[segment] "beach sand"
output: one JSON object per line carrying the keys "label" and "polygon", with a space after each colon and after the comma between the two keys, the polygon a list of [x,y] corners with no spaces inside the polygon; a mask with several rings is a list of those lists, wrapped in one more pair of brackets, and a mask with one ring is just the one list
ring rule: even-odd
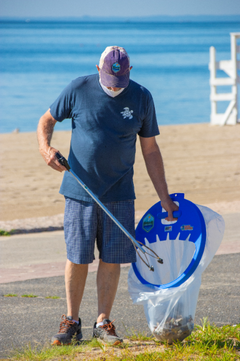
{"label": "beach sand", "polygon": [[[160,126],[161,135],[156,137],[163,156],[169,193],[185,193],[185,197],[195,203],[208,206],[221,214],[240,212],[240,124],[233,126],[212,126],[205,124],[191,124],[168,126]],[[64,197],[58,193],[63,174],[55,171],[48,167],[44,162],[38,151],[36,133],[12,133],[10,134],[0,134],[0,162],[1,166],[0,181],[1,194],[0,221],[5,221],[37,217],[53,216],[64,213]],[[151,206],[159,200],[147,174],[138,141],[137,146],[134,181],[136,193],[136,214],[142,214]],[[63,155],[67,158],[70,141],[70,131],[60,131],[53,133],[52,146],[60,150]]]}

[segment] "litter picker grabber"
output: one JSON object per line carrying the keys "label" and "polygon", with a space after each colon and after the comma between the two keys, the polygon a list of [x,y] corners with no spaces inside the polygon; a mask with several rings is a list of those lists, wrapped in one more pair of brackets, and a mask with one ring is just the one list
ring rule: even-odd
{"label": "litter picker grabber", "polygon": [[[131,241],[132,242],[134,246],[136,251],[140,258],[151,271],[154,271],[154,267],[150,264],[148,260],[147,255],[152,257],[156,259],[158,263],[163,264],[163,260],[151,249],[147,246],[140,242],[136,240],[135,239],[122,225],[112,214],[97,197],[79,178],[75,173],[70,167],[67,161],[60,153],[56,153],[56,156],[60,164],[64,166],[67,170],[75,179],[85,190],[93,199],[106,213],[113,221]],[[163,212],[161,216],[163,217],[161,218],[165,218],[168,216],[167,212]],[[178,216],[177,212],[173,212],[173,216],[176,217]],[[144,257],[145,257],[146,261],[141,257],[140,251]]]}

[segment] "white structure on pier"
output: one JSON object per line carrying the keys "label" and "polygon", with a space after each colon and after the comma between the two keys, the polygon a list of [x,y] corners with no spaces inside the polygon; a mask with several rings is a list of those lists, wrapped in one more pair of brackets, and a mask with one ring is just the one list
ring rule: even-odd
{"label": "white structure on pier", "polygon": [[[237,42],[237,39],[240,39],[240,33],[230,33],[231,41],[231,60],[216,61],[216,51],[214,47],[210,47],[210,61],[209,65],[210,75],[210,82],[211,92],[210,96],[211,106],[211,124],[214,125],[236,124],[238,121],[238,112],[237,95],[238,91],[237,84],[240,83],[240,78],[238,75],[238,69],[240,69],[240,61],[237,56],[240,51],[240,46]],[[217,101],[230,101],[225,113],[217,113]],[[217,93],[217,86],[231,86],[232,90],[231,93]],[[222,70],[230,77],[226,77],[218,78],[216,76],[216,72],[217,68]]]}

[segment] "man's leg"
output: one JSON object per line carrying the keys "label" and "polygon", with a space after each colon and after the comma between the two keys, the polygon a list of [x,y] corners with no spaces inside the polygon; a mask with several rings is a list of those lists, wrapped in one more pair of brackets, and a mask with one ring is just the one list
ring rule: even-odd
{"label": "man's leg", "polygon": [[67,254],[67,259],[65,271],[65,285],[67,301],[67,316],[62,314],[62,319],[58,333],[52,337],[52,343],[57,345],[62,344],[70,344],[74,336],[78,340],[82,339],[81,320],[78,314],[84,291],[88,270],[88,264],[92,262],[94,258],[94,245],[96,237],[97,222],[96,221],[96,205],[94,204],[72,199],[66,197],[64,220],[64,229]]}
{"label": "man's leg", "polygon": [[[118,285],[120,274],[120,264],[108,263],[103,262],[100,258],[97,276],[98,307],[98,316],[97,321],[94,325],[93,332],[93,337],[97,337],[99,339],[104,343],[113,345],[117,345],[123,341],[115,332],[115,327],[111,321],[109,320],[110,314],[115,297]],[[96,324],[101,323],[100,326]]]}
{"label": "man's leg", "polygon": [[79,309],[80,305],[83,295],[85,285],[88,271],[88,264],[75,264],[68,260],[67,261],[65,271],[65,283],[67,302],[67,316],[72,316],[73,320],[78,320]]}
{"label": "man's leg", "polygon": [[[116,345],[122,342],[122,339],[115,333],[115,327],[109,318],[115,297],[119,281],[120,273],[120,263],[129,263],[137,261],[134,247],[131,242],[119,228],[104,211],[98,209],[98,224],[97,243],[100,254],[100,258],[97,279],[98,303],[98,316],[97,321],[94,325],[93,330],[93,337],[96,337],[104,343]],[[111,202],[105,203],[106,208],[108,209],[131,234],[134,234],[134,201],[121,201],[117,202]]]}
{"label": "man's leg", "polygon": [[65,203],[64,226],[64,230],[67,253],[67,259],[65,271],[65,285],[67,301],[67,316],[71,316],[74,320],[78,320],[79,309],[83,295],[88,271],[88,264],[93,262],[94,256],[94,246],[96,237],[97,223],[96,205],[94,203],[90,203],[69,198],[66,197]]}
{"label": "man's leg", "polygon": [[55,345],[67,344],[71,344],[73,337],[78,341],[82,339],[81,322],[78,315],[80,305],[83,295],[86,280],[88,271],[88,264],[75,264],[68,260],[67,261],[65,271],[65,284],[67,299],[67,316],[63,315],[59,330],[57,334],[52,337],[52,344]]}
{"label": "man's leg", "polygon": [[109,319],[113,303],[115,298],[120,276],[120,264],[105,263],[100,258],[97,276],[97,281],[98,303],[98,314],[97,323],[101,322],[105,319]]}

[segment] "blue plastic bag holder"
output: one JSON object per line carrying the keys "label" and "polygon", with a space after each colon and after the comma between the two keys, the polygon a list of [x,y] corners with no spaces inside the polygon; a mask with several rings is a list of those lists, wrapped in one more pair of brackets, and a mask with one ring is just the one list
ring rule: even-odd
{"label": "blue plastic bag holder", "polygon": [[138,268],[137,263],[133,263],[132,266],[135,274],[141,283],[150,286],[158,287],[160,289],[164,289],[173,287],[177,287],[184,283],[193,273],[196,269],[202,257],[204,251],[206,240],[206,228],[204,219],[201,212],[195,204],[185,199],[183,193],[177,193],[170,195],[172,200],[179,203],[179,210],[173,213],[174,218],[178,218],[176,223],[167,225],[160,221],[168,216],[167,212],[162,211],[161,201],[152,206],[144,215],[140,221],[136,229],[136,240],[145,244],[145,238],[147,238],[150,248],[152,243],[158,242],[156,235],[158,235],[160,242],[167,241],[168,237],[173,240],[177,238],[183,241],[193,242],[195,245],[195,250],[191,262],[182,274],[174,280],[166,284],[161,285],[159,284],[152,284],[143,278]]}

